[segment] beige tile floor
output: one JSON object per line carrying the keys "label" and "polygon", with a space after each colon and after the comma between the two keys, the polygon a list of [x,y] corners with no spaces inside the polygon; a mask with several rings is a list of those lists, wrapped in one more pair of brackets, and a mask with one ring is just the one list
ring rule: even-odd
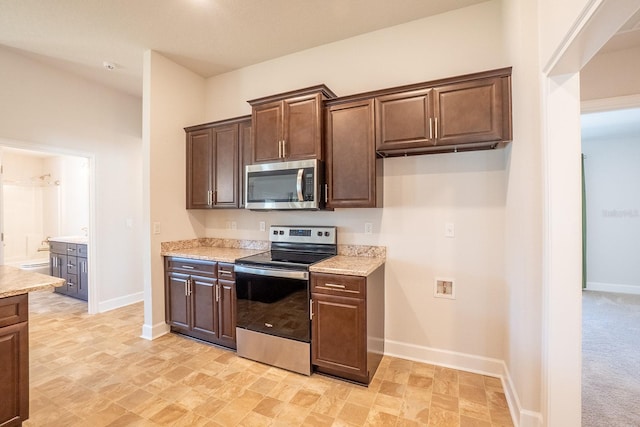
{"label": "beige tile floor", "polygon": [[256,426],[513,426],[499,379],[391,357],[384,358],[369,388],[315,374],[307,377],[239,358],[233,352],[171,334],[152,341],[139,338],[143,316],[143,307],[141,303],[97,315],[86,315],[86,305],[79,301],[49,292],[30,293],[30,418],[24,426]]}

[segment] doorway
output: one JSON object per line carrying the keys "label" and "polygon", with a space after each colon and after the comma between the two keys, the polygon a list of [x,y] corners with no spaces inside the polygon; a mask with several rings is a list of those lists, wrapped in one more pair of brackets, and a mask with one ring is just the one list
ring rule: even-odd
{"label": "doorway", "polygon": [[[2,240],[0,247],[0,263],[17,267],[28,271],[49,274],[49,240],[64,237],[71,237],[88,242],[90,226],[90,158],[81,156],[0,145],[0,158],[2,162],[2,174],[0,174],[0,228]],[[89,285],[89,293],[93,292],[95,288]]]}

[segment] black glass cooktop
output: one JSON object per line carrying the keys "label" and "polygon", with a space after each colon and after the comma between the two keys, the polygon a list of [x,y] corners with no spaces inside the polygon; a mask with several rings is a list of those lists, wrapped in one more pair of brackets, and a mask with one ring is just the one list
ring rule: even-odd
{"label": "black glass cooktop", "polygon": [[242,258],[236,260],[236,264],[246,264],[268,266],[275,266],[287,268],[298,268],[305,269],[310,265],[333,256],[333,254],[321,253],[316,253],[289,251],[273,250]]}

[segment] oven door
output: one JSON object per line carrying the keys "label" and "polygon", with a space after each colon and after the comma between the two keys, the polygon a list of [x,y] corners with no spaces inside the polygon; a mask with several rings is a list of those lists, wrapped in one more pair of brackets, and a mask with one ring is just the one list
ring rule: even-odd
{"label": "oven door", "polygon": [[305,271],[240,265],[236,264],[235,269],[236,275],[237,313],[237,327],[280,337],[310,343],[310,302],[309,273]]}

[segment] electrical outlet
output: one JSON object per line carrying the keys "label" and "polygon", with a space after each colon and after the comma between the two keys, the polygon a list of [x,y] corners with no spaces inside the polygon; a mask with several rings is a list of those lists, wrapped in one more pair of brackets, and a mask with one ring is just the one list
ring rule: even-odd
{"label": "electrical outlet", "polygon": [[455,299],[455,291],[454,280],[450,278],[436,278],[434,284],[434,297],[442,298]]}
{"label": "electrical outlet", "polygon": [[366,223],[365,224],[365,234],[372,234],[373,228],[373,224],[369,222],[368,222]]}
{"label": "electrical outlet", "polygon": [[231,221],[231,227],[229,227],[233,230],[236,230],[237,228],[237,222],[235,221]]}
{"label": "electrical outlet", "polygon": [[260,221],[259,224],[259,229],[260,231],[264,231],[266,230],[266,226],[265,221]]}
{"label": "electrical outlet", "polygon": [[161,226],[160,222],[153,222],[153,234],[160,234],[161,230]]}

